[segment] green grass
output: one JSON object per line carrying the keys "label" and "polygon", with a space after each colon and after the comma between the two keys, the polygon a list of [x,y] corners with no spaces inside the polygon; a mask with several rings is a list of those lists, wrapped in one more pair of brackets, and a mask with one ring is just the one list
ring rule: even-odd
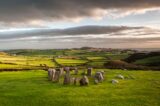
{"label": "green grass", "polygon": [[156,64],[160,63],[160,56],[152,56],[154,57],[143,58],[145,59],[140,59],[133,63],[143,65]]}
{"label": "green grass", "polygon": [[112,60],[119,60],[124,59],[128,57],[128,54],[106,54],[106,56]]}
{"label": "green grass", "polygon": [[55,59],[56,62],[62,65],[78,65],[83,64],[87,62],[87,60],[75,59],[68,59],[59,58]]}
{"label": "green grass", "polygon": [[[0,61],[2,64],[0,64],[0,68],[5,68],[6,66],[7,70],[9,68],[16,68],[21,66],[22,68],[25,67],[27,66],[25,65],[36,66],[40,66],[40,64],[46,64],[46,65],[51,67],[55,67],[57,65],[52,61],[52,57],[48,58],[50,57],[37,56],[39,57],[33,56],[35,57],[31,56],[14,56],[4,55],[0,55]],[[4,64],[5,63],[10,63],[8,64]],[[13,65],[10,64],[15,64]]]}
{"label": "green grass", "polygon": [[29,66],[19,65],[9,64],[0,64],[0,69],[19,69],[32,68]]}
{"label": "green grass", "polygon": [[[91,80],[90,86],[83,87],[71,85],[66,86],[62,85],[62,82],[58,83],[53,83],[48,80],[47,76],[47,72],[43,71],[34,71],[12,72],[0,72],[0,106],[160,106],[160,72],[156,71],[132,71],[110,70],[106,70],[105,80],[102,84],[94,85]],[[119,80],[118,84],[114,85],[110,83],[110,80],[114,78],[117,74],[121,74],[127,77],[131,76],[135,79],[131,79]]]}
{"label": "green grass", "polygon": [[104,57],[87,57],[88,60],[95,61],[105,61],[108,60]]}

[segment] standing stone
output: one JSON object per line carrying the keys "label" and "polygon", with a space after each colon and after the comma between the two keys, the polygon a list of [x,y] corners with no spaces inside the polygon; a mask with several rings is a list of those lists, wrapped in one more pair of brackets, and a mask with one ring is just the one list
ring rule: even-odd
{"label": "standing stone", "polygon": [[52,81],[57,82],[59,82],[60,76],[60,71],[55,71],[55,74]]}
{"label": "standing stone", "polygon": [[104,78],[104,76],[105,72],[103,70],[99,72],[103,73],[102,74]]}
{"label": "standing stone", "polygon": [[70,79],[70,83],[76,85],[77,83],[77,78],[74,77]]}
{"label": "standing stone", "polygon": [[60,68],[60,75],[61,77],[64,73],[64,69],[62,68]]}
{"label": "standing stone", "polygon": [[48,76],[49,80],[53,81],[52,80],[54,79],[55,73],[56,70],[54,69],[49,68],[48,71]]}
{"label": "standing stone", "polygon": [[64,79],[63,84],[66,85],[70,84],[70,76],[67,72],[64,77]]}
{"label": "standing stone", "polygon": [[87,76],[91,76],[92,72],[92,68],[88,68],[87,72]]}
{"label": "standing stone", "polygon": [[66,73],[66,74],[70,74],[70,67],[65,67],[64,70]]}
{"label": "standing stone", "polygon": [[52,69],[48,69],[48,79],[51,80],[52,80]]}
{"label": "standing stone", "polygon": [[98,82],[102,82],[104,79],[104,78],[101,72],[96,72],[95,76],[95,80],[98,80]]}
{"label": "standing stone", "polygon": [[76,76],[78,73],[78,68],[75,68],[74,72]]}
{"label": "standing stone", "polygon": [[77,83],[77,80],[79,79],[75,78],[74,81],[74,85],[78,84]]}
{"label": "standing stone", "polygon": [[80,80],[81,81],[79,81],[81,86],[84,86],[89,84],[89,81],[87,76],[83,76]]}
{"label": "standing stone", "polygon": [[52,72],[51,81],[54,81],[56,70],[54,69],[52,69]]}
{"label": "standing stone", "polygon": [[58,68],[55,70],[60,72],[60,76],[62,76],[64,73],[64,69],[62,68]]}

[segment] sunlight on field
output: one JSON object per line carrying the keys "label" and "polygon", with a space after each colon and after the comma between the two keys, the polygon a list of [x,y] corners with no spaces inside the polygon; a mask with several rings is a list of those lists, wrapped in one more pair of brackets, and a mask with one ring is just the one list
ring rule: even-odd
{"label": "sunlight on field", "polygon": [[74,64],[72,65],[77,64],[78,65],[79,64],[83,64],[87,62],[87,60],[83,60],[73,59],[66,59],[59,58],[55,59],[57,63],[64,65],[70,65]]}
{"label": "sunlight on field", "polygon": [[[0,94],[0,106],[24,106],[24,104],[27,106],[159,106],[160,104],[159,98],[160,92],[160,76],[159,72],[155,71],[132,71],[110,70],[105,70],[105,81],[97,85],[93,84],[91,77],[89,86],[83,87],[71,85],[65,86],[62,84],[63,78],[62,78],[60,83],[53,83],[48,80],[47,76],[47,72],[43,71],[32,71],[14,72],[0,72],[0,87],[1,85]],[[122,74],[127,78],[124,80],[119,80],[119,83],[115,85],[110,82],[117,74]],[[128,79],[131,75],[134,79]],[[81,77],[80,73],[78,77]]]}
{"label": "sunlight on field", "polygon": [[52,60],[51,58],[45,57],[35,57],[31,56],[33,57],[29,56],[11,56],[7,54],[3,55],[0,55],[0,69],[9,69],[14,68],[12,69],[16,68],[15,69],[19,68],[17,69],[21,68],[25,68],[33,66],[40,66],[40,64],[46,64],[47,66],[54,67],[55,65],[55,64]]}

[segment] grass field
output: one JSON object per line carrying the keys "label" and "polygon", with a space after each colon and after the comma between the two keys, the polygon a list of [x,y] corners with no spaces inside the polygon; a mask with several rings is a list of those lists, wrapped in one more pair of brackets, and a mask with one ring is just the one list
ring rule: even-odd
{"label": "grass field", "polygon": [[70,66],[74,66],[83,64],[87,62],[87,60],[77,59],[68,59],[58,58],[54,60],[56,61],[56,62],[61,65]]}
{"label": "grass field", "polygon": [[[33,71],[13,72],[0,72],[0,106],[160,106],[160,73],[157,71],[129,71],[113,70],[109,70],[105,69],[105,80],[103,83],[96,85],[93,84],[92,79],[89,86],[83,87],[71,85],[66,86],[62,85],[62,81],[59,83],[53,83],[48,80],[46,71],[40,71],[42,70],[37,71],[31,70]],[[130,79],[120,80],[119,79],[119,83],[114,85],[109,81],[114,78],[117,74],[121,74]],[[132,76],[132,79],[129,78]]]}
{"label": "grass field", "polygon": [[33,66],[40,66],[40,64],[45,64],[50,67],[65,66],[89,66],[97,68],[104,68],[104,63],[105,63],[110,60],[117,60],[122,59],[128,56],[128,53],[116,53],[100,51],[94,51],[82,49],[77,50],[75,49],[66,49],[62,50],[11,50],[3,52],[0,52],[0,65],[4,67],[0,67],[0,69],[6,67],[3,64],[15,64],[13,65],[7,65],[10,66],[6,68],[13,68],[13,70],[15,65],[15,70],[20,64],[22,67],[26,67],[26,65]]}
{"label": "grass field", "polygon": [[140,59],[133,63],[143,65],[148,65],[153,64],[153,63],[158,65],[160,62],[160,56],[152,56],[154,57],[143,58],[145,59]]}
{"label": "grass field", "polygon": [[0,69],[22,69],[29,68],[37,66],[40,66],[40,64],[46,64],[47,66],[54,67],[55,65],[55,64],[52,60],[52,56],[51,58],[42,56],[37,56],[39,57],[35,56],[11,56],[7,54],[0,54]]}

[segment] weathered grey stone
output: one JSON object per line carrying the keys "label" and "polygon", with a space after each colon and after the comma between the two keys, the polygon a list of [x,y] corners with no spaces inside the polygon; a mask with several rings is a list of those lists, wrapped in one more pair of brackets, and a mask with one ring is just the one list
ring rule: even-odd
{"label": "weathered grey stone", "polygon": [[75,68],[74,73],[76,76],[78,73],[78,68]]}
{"label": "weathered grey stone", "polygon": [[52,72],[51,81],[54,81],[55,77],[56,70],[54,69],[52,69]]}
{"label": "weathered grey stone", "polygon": [[62,68],[58,68],[55,70],[60,72],[60,76],[62,76],[64,73],[64,69]]}
{"label": "weathered grey stone", "polygon": [[113,78],[111,82],[113,83],[111,84],[115,84],[119,83],[119,81],[114,79]]}
{"label": "weathered grey stone", "polygon": [[77,78],[73,77],[73,79],[72,77],[70,81],[71,83],[72,84],[76,85],[77,83]]}
{"label": "weathered grey stone", "polygon": [[62,68],[60,68],[60,75],[61,77],[64,73],[64,69]]}
{"label": "weathered grey stone", "polygon": [[48,69],[48,79],[51,80],[52,78],[52,69]]}
{"label": "weathered grey stone", "polygon": [[74,85],[76,85],[78,80],[77,78],[74,78]]}
{"label": "weathered grey stone", "polygon": [[95,84],[98,84],[99,82],[96,78],[94,81]]}
{"label": "weathered grey stone", "polygon": [[88,68],[87,72],[87,76],[91,76],[92,74],[92,68]]}
{"label": "weathered grey stone", "polygon": [[103,70],[99,72],[103,73],[102,74],[104,78],[104,76],[105,72]]}
{"label": "weathered grey stone", "polygon": [[66,74],[70,74],[70,67],[64,67],[64,72],[65,70]]}
{"label": "weathered grey stone", "polygon": [[124,79],[124,76],[123,76],[120,74],[115,77],[119,79]]}
{"label": "weathered grey stone", "polygon": [[70,76],[67,72],[64,77],[63,85],[64,84],[65,85],[70,84]]}
{"label": "weathered grey stone", "polygon": [[55,74],[52,81],[57,82],[59,82],[60,76],[60,71],[55,71]]}
{"label": "weathered grey stone", "polygon": [[104,78],[101,72],[96,72],[94,79],[95,77],[95,81],[97,78],[98,82],[102,82],[104,79]]}
{"label": "weathered grey stone", "polygon": [[48,71],[48,76],[49,80],[53,81],[52,80],[54,79],[56,70],[51,68],[49,68]]}
{"label": "weathered grey stone", "polygon": [[79,81],[81,86],[84,86],[89,84],[89,81],[87,76],[83,76],[80,80],[81,81]]}

